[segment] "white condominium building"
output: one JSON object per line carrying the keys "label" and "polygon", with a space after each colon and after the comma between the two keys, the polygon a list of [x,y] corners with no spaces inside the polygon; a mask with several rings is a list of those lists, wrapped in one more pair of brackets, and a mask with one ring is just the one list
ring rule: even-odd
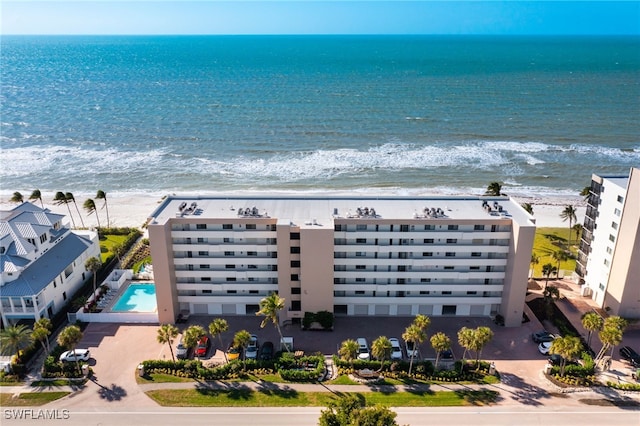
{"label": "white condominium building", "polygon": [[322,197],[252,196],[182,197],[170,196],[151,214],[148,224],[160,323],[173,322],[180,311],[208,315],[254,315],[260,300],[275,291],[287,301],[280,320],[298,320],[307,312],[328,311],[338,315],[381,316],[485,316],[502,315],[507,326],[521,325],[535,226],[534,219],[509,197]]}
{"label": "white condominium building", "polygon": [[629,176],[603,176],[593,175],[589,194],[576,272],[583,278],[583,294],[589,295],[604,309],[615,315],[619,315],[628,318],[640,318],[640,169],[632,168]]}

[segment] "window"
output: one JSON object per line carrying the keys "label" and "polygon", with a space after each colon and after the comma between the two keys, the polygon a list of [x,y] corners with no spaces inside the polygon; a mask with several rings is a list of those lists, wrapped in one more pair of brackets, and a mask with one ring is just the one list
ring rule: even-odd
{"label": "window", "polygon": [[295,268],[300,267],[300,261],[298,260],[292,260],[290,263],[292,268]]}
{"label": "window", "polygon": [[424,228],[424,230],[435,230],[435,225],[425,225]]}
{"label": "window", "polygon": [[293,254],[299,254],[300,252],[300,247],[290,247],[290,253]]}
{"label": "window", "polygon": [[432,244],[434,243],[434,239],[424,239],[424,244]]}
{"label": "window", "polygon": [[599,285],[599,289],[603,291],[604,291],[605,287],[604,285],[600,283]]}
{"label": "window", "polygon": [[291,301],[291,311],[300,311],[301,309],[301,301]]}
{"label": "window", "polygon": [[231,224],[223,224],[223,230],[231,230],[233,229],[233,225]]}
{"label": "window", "polygon": [[259,291],[257,290],[249,290],[249,294],[259,294]]}
{"label": "window", "polygon": [[201,264],[199,265],[200,269],[209,269],[210,267],[210,265],[208,264]]}
{"label": "window", "polygon": [[467,295],[476,295],[477,293],[477,291],[467,291]]}
{"label": "window", "polygon": [[356,290],[355,293],[357,295],[364,295],[365,293],[365,291],[360,290]]}
{"label": "window", "polygon": [[366,265],[356,265],[356,270],[364,270],[366,269]]}
{"label": "window", "polygon": [[212,290],[208,290],[204,289],[206,290],[202,290],[202,294],[211,294],[212,292]]}
{"label": "window", "polygon": [[224,239],[223,237],[223,242],[226,243],[230,243],[231,241],[231,239],[226,237]]}
{"label": "window", "polygon": [[67,298],[66,292],[63,292],[63,300],[66,300]]}
{"label": "window", "polygon": [[456,255],[456,253],[454,252],[446,252],[446,257],[455,257]]}
{"label": "window", "polygon": [[235,282],[237,281],[236,277],[227,277],[226,280],[228,282]]}
{"label": "window", "polygon": [[235,269],[235,264],[226,264],[225,267],[227,269]]}
{"label": "window", "polygon": [[366,244],[367,240],[366,238],[357,238],[356,241],[357,244]]}
{"label": "window", "polygon": [[[211,281],[211,277],[201,277],[201,281],[205,282],[209,282]],[[207,291],[210,293],[212,292],[209,290],[203,290],[203,293]]]}
{"label": "window", "polygon": [[614,222],[612,222],[612,225],[611,225],[614,230],[617,230],[618,228],[618,223]]}
{"label": "window", "polygon": [[444,270],[452,270],[455,268],[452,266],[446,266],[445,265]]}
{"label": "window", "polygon": [[246,224],[246,229],[249,230],[255,230],[256,228],[256,224]]}
{"label": "window", "polygon": [[257,269],[257,265],[247,265],[248,269]]}
{"label": "window", "polygon": [[612,249],[611,247],[607,247],[606,250],[607,254],[612,254]]}
{"label": "window", "polygon": [[429,295],[430,293],[430,291],[420,291],[419,294],[422,295]]}
{"label": "window", "polygon": [[448,230],[458,230],[458,225],[448,225]]}
{"label": "window", "polygon": [[428,283],[431,282],[431,278],[421,278],[420,282],[424,283]]}
{"label": "window", "polygon": [[291,232],[290,235],[290,240],[300,240],[300,233],[295,232]]}
{"label": "window", "polygon": [[255,251],[248,251],[247,254],[247,256],[257,256],[257,252]]}
{"label": "window", "polygon": [[615,237],[614,235],[610,235],[609,238],[609,239],[611,242],[615,242]]}
{"label": "window", "polygon": [[235,256],[235,252],[233,251],[225,251],[224,254],[226,256]]}
{"label": "window", "polygon": [[455,244],[457,243],[457,239],[447,239],[446,242],[448,244]]}
{"label": "window", "polygon": [[617,202],[622,203],[623,203],[624,197],[620,196],[617,197]]}
{"label": "window", "polygon": [[334,231],[338,231],[338,232],[342,231],[342,225],[338,224],[334,225]]}
{"label": "window", "polygon": [[196,224],[196,229],[199,230],[206,230],[207,228],[206,224]]}
{"label": "window", "polygon": [[400,225],[400,231],[403,232],[408,232],[409,230],[409,226],[407,225]]}
{"label": "window", "polygon": [[478,266],[470,266],[470,268],[468,269],[473,270],[480,270],[480,267]]}
{"label": "window", "polygon": [[301,294],[301,288],[299,287],[292,287],[291,289],[291,293],[292,295],[295,294]]}
{"label": "window", "polygon": [[604,259],[604,264],[605,266],[609,266],[610,262],[608,259]]}
{"label": "window", "polygon": [[199,251],[198,254],[200,256],[208,256],[209,254],[209,252],[207,251]]}
{"label": "window", "polygon": [[477,231],[483,231],[485,227],[484,225],[474,225],[474,230]]}
{"label": "window", "polygon": [[366,257],[366,252],[358,251],[355,253],[356,258],[357,257]]}
{"label": "window", "polygon": [[471,255],[473,257],[481,257],[482,255],[482,253],[480,252],[472,252]]}
{"label": "window", "polygon": [[227,294],[237,294],[237,290],[227,290]]}
{"label": "window", "polygon": [[451,295],[451,291],[442,291],[442,295]]}
{"label": "window", "polygon": [[367,225],[365,224],[357,224],[356,226],[356,230],[359,231],[366,231],[367,229]]}
{"label": "window", "polygon": [[297,274],[291,274],[291,281],[299,281],[299,275]]}
{"label": "window", "polygon": [[355,279],[356,283],[365,283],[366,281],[366,279],[364,278],[357,278]]}
{"label": "window", "polygon": [[614,213],[616,216],[620,217],[621,213],[621,210],[616,208],[614,211]]}
{"label": "window", "polygon": [[433,252],[424,252],[422,253],[423,257],[431,257],[433,256]]}

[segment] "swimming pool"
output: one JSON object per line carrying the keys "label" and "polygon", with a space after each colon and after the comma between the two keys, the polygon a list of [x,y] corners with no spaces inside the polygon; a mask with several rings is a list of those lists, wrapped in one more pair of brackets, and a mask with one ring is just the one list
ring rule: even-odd
{"label": "swimming pool", "polygon": [[156,312],[157,310],[156,288],[154,283],[138,283],[134,284],[130,284],[129,286],[116,301],[111,309],[112,312]]}

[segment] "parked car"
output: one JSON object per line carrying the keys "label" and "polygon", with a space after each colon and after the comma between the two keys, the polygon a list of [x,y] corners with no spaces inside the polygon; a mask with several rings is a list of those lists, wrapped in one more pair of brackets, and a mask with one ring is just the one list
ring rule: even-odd
{"label": "parked car", "polygon": [[240,349],[236,347],[232,345],[230,345],[227,351],[227,359],[230,360],[238,359],[240,356]]}
{"label": "parked car", "polygon": [[440,355],[440,359],[445,360],[452,360],[455,358],[451,349],[447,349],[449,350],[442,351]]}
{"label": "parked car", "polygon": [[72,351],[66,351],[61,354],[58,361],[65,362],[88,361],[90,357],[90,351],[87,349],[75,349]]}
{"label": "parked car", "polygon": [[623,359],[635,367],[640,367],[640,355],[633,349],[629,346],[624,346],[619,349],[619,353],[622,359]]}
{"label": "parked car", "polygon": [[411,341],[406,341],[405,344],[407,356],[409,358],[414,357],[414,359],[419,359],[420,357],[419,350],[415,344]]}
{"label": "parked car", "polygon": [[532,333],[532,340],[536,343],[549,342],[554,340],[557,336],[545,330],[543,330],[538,332]]}
{"label": "parked car", "polygon": [[368,360],[370,359],[370,355],[368,346],[367,342],[365,338],[357,338],[357,342],[359,347],[358,352],[358,359],[363,360]]}
{"label": "parked car", "polygon": [[552,343],[551,341],[547,342],[542,342],[538,345],[538,349],[541,354],[546,355],[548,354]]}
{"label": "parked car", "polygon": [[198,342],[198,343],[195,350],[195,355],[199,357],[203,357],[206,356],[209,346],[210,342],[208,337],[207,336],[203,336]]}
{"label": "parked car", "polygon": [[389,340],[391,343],[391,347],[392,347],[390,356],[391,360],[401,360],[403,357],[403,353],[400,344],[399,340],[396,338],[390,338]]}
{"label": "parked car", "polygon": [[189,350],[184,344],[182,339],[181,339],[176,347],[176,358],[179,359],[187,359],[189,354]]}
{"label": "parked car", "polygon": [[[564,358],[560,355],[556,354],[553,354],[549,357],[548,361],[551,365],[558,366],[560,366],[563,359]],[[576,361],[572,360],[567,360],[566,359],[565,366],[572,365],[578,365],[580,364]]]}
{"label": "parked car", "polygon": [[274,352],[274,345],[272,342],[268,341],[264,343],[263,343],[259,351],[259,358],[262,360],[271,360],[273,356]]}
{"label": "parked car", "polygon": [[251,337],[248,345],[245,351],[245,359],[256,359],[258,355],[258,350],[259,346],[258,343],[258,339],[256,335],[251,335]]}

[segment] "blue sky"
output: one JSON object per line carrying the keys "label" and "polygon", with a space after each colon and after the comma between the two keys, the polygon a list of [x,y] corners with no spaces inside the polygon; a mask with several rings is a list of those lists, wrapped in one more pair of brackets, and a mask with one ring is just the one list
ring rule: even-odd
{"label": "blue sky", "polygon": [[73,1],[57,1],[3,0],[1,4],[1,34],[500,34],[640,34],[640,1],[634,1],[441,1],[385,1],[381,0],[331,1],[291,0],[287,1],[217,1],[207,0],[185,1],[166,0],[108,1],[79,0]]}

